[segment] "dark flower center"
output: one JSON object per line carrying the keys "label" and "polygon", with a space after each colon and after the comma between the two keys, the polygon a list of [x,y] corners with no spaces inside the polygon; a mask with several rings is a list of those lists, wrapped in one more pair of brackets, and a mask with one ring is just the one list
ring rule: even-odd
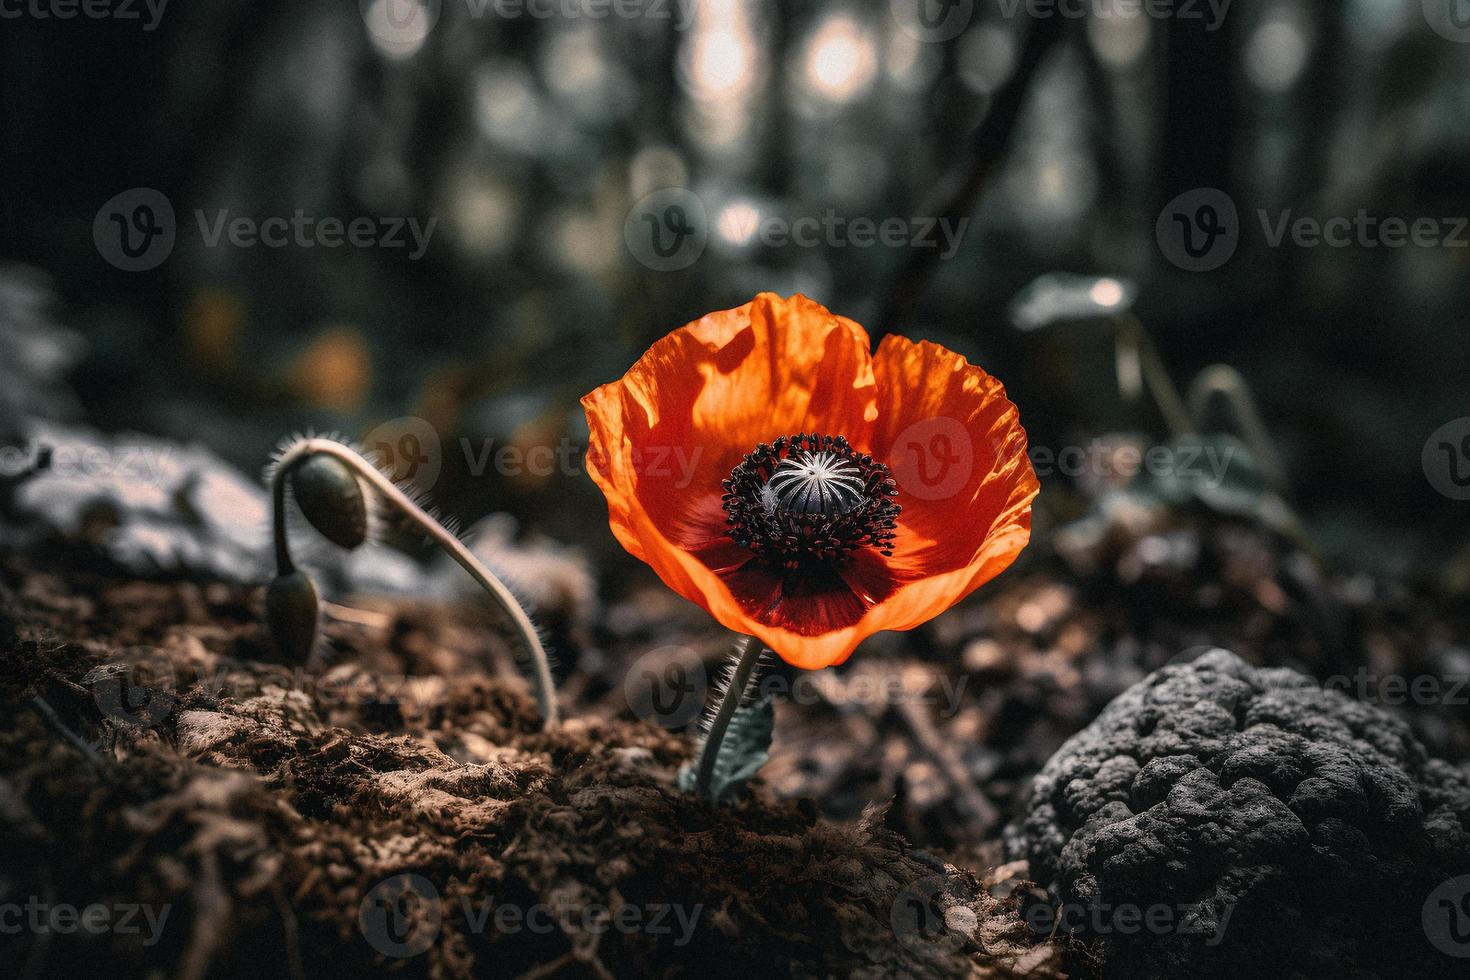
{"label": "dark flower center", "polygon": [[899,492],[887,466],[853,449],[844,437],[801,433],[760,444],[737,465],[725,481],[723,502],[731,538],[767,562],[786,568],[839,563],[859,547],[870,547],[889,557],[900,507],[890,499]]}

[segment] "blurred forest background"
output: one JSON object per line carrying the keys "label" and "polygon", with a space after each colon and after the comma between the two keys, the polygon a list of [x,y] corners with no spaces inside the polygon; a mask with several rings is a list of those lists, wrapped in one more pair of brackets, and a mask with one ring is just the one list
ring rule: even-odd
{"label": "blurred forest background", "polygon": [[[927,8],[963,18],[931,31],[904,2],[643,1],[640,16],[505,16],[465,0],[189,0],[138,20],[17,17],[0,22],[0,242],[12,311],[0,355],[9,409],[204,444],[253,474],[282,435],[310,427],[360,436],[400,415],[428,420],[445,446],[436,502],[468,521],[502,509],[559,538],[613,553],[598,493],[577,469],[547,476],[472,473],[458,441],[551,445],[584,438],[578,396],[621,373],[655,338],[705,312],[742,303],[759,291],[804,292],[871,329],[938,339],[1005,380],[1035,445],[1062,447],[1124,429],[1165,435],[1158,418],[1136,416],[1118,395],[1111,332],[1098,326],[1022,332],[1012,324],[1015,297],[1040,275],[1057,271],[1119,278],[1137,286],[1135,310],[1179,386],[1207,365],[1224,361],[1247,378],[1290,481],[1288,495],[1325,555],[1391,574],[1435,568],[1470,538],[1464,503],[1435,492],[1420,465],[1429,434],[1467,411],[1470,248],[1269,247],[1256,213],[1450,218],[1470,214],[1470,47],[1421,0],[1236,0],[1219,18],[1202,2],[1191,17],[1126,16],[1096,0],[1079,16],[1036,17],[996,0]],[[195,210],[245,215],[406,216],[438,220],[427,249],[208,246],[196,227]],[[748,232],[755,220],[833,214],[848,219],[970,217],[956,254],[944,259],[911,247],[766,244]],[[1198,187],[1224,190],[1240,210],[1240,247],[1221,268],[1181,270],[1160,251],[1155,224],[1167,202]],[[127,273],[99,254],[92,226],[109,199],[140,186],[163,192],[177,213],[177,245],[157,269]],[[639,261],[623,237],[630,212],[651,191],[687,187],[707,209],[708,247],[687,267],[663,272]],[[58,299],[45,315],[73,332],[21,333],[15,311],[48,287]],[[1067,509],[1069,480],[1047,478],[1053,508]]]}

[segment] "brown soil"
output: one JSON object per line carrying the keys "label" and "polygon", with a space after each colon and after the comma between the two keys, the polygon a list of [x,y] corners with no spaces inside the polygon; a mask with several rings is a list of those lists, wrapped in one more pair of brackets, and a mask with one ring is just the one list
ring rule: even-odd
{"label": "brown soil", "polygon": [[0,568],[0,705],[9,721],[0,738],[0,904],[143,906],[131,933],[119,926],[94,935],[82,927],[0,931],[0,955],[20,976],[77,975],[100,962],[120,976],[355,976],[387,969],[404,976],[1057,976],[1060,950],[1032,942],[1009,897],[1023,868],[958,868],[917,850],[885,824],[885,810],[874,807],[852,822],[829,822],[809,803],[776,801],[763,787],[738,804],[716,807],[674,789],[675,773],[691,752],[689,739],[640,722],[577,712],[555,733],[542,733],[521,681],[507,678],[507,650],[476,612],[426,604],[377,602],[327,614],[324,627],[333,662],[314,673],[280,663],[259,624],[260,591],[213,584],[139,582],[10,566]]}

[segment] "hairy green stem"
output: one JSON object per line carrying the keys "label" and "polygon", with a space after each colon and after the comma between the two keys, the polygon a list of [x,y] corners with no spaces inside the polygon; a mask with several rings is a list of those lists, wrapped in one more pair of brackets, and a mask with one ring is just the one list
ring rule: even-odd
{"label": "hairy green stem", "polygon": [[295,571],[289,553],[285,524],[284,490],[289,471],[314,454],[328,455],[344,463],[395,507],[416,523],[432,540],[449,554],[490,596],[515,627],[530,655],[535,691],[546,729],[558,724],[558,712],[548,657],[533,623],[513,594],[458,538],[427,513],[377,468],[348,446],[330,439],[308,438],[295,443],[280,460],[275,471],[272,485],[275,554],[279,574]]}
{"label": "hairy green stem", "polygon": [[750,678],[759,662],[763,651],[763,645],[756,637],[749,636],[743,638],[735,668],[703,743],[696,771],[695,790],[697,794],[712,798],[711,785],[720,746],[732,719],[741,702]]}

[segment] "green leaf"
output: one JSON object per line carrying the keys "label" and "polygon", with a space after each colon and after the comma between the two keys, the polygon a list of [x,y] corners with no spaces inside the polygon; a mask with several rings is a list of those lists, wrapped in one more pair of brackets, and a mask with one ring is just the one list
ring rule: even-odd
{"label": "green leaf", "polygon": [[[731,718],[723,741],[719,746],[711,781],[711,789],[714,799],[719,800],[739,789],[754,776],[768,760],[774,729],[774,702],[769,696],[739,707]],[[693,792],[698,759],[681,770],[678,781],[680,789]]]}
{"label": "green leaf", "polygon": [[1146,503],[1160,503],[1175,507],[1201,506],[1217,514],[1256,520],[1277,531],[1287,532],[1294,523],[1290,509],[1279,495],[1271,490],[1259,465],[1246,445],[1235,437],[1223,433],[1180,438],[1163,444],[1170,464],[1159,471],[1147,473],[1128,488],[1128,492]]}

